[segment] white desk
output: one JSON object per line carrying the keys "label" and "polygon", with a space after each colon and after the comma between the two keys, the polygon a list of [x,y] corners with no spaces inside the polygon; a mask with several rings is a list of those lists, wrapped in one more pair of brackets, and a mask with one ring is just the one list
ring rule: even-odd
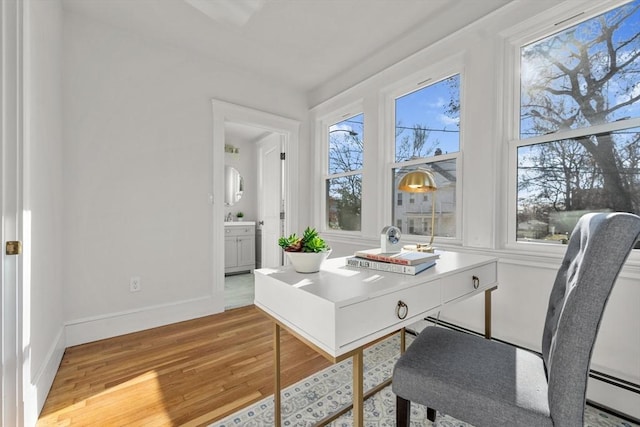
{"label": "white desk", "polygon": [[404,328],[449,305],[483,292],[485,296],[485,337],[491,337],[491,292],[497,288],[497,258],[452,252],[444,252],[435,266],[415,276],[369,270],[346,266],[344,257],[326,260],[319,272],[308,274],[296,273],[291,266],[275,269],[260,269],[255,271],[255,305],[274,320],[275,425],[280,426],[280,328],[283,327],[334,363],[353,356],[353,392],[354,426],[363,426],[363,401],[381,387],[365,395],[362,384],[363,368],[363,348],[401,330],[404,347]]}

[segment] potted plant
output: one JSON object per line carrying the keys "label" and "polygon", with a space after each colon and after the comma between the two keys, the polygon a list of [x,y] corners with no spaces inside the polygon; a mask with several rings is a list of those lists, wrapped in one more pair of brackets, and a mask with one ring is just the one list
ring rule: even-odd
{"label": "potted plant", "polygon": [[324,240],[320,237],[315,229],[307,227],[304,232],[302,237],[299,237],[294,233],[287,237],[281,237],[278,242],[279,246],[282,248],[297,272],[304,273],[311,273],[319,271],[320,266],[325,259],[329,256],[331,250]]}
{"label": "potted plant", "polygon": [[238,221],[243,221],[244,215],[244,213],[240,211],[241,212],[237,212],[236,216]]}

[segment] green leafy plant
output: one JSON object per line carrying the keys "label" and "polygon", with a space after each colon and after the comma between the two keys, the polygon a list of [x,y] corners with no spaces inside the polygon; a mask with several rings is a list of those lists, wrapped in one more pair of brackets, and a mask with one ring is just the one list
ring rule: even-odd
{"label": "green leafy plant", "polygon": [[279,246],[283,248],[286,251],[301,251],[301,239],[294,233],[287,237],[280,237],[278,241]]}
{"label": "green leafy plant", "polygon": [[287,237],[281,237],[278,241],[279,246],[288,252],[324,252],[329,250],[329,248],[325,241],[319,236],[317,230],[307,227],[304,232],[302,237],[299,237],[294,233]]}
{"label": "green leafy plant", "polygon": [[242,218],[244,217],[244,213],[242,212],[238,212],[236,215],[237,218]]}

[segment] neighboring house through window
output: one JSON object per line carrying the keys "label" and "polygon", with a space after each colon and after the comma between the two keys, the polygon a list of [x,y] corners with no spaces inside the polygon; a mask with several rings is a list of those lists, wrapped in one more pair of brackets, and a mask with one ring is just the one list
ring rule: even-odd
{"label": "neighboring house through window", "polygon": [[426,195],[409,194],[409,205],[395,204],[393,208],[393,222],[405,224],[404,233],[419,235],[431,235],[432,198],[435,197],[436,207],[435,236],[454,238],[458,236],[458,221],[457,202],[458,186],[457,171],[460,152],[460,74],[454,74],[409,93],[405,93],[395,98],[395,158],[392,168],[394,200],[400,196],[397,186],[400,180],[406,173],[418,169],[428,169],[434,174],[438,188],[437,192]]}

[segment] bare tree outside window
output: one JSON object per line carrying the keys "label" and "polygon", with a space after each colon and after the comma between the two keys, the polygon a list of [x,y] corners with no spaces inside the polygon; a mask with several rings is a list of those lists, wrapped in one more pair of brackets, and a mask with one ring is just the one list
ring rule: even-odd
{"label": "bare tree outside window", "polygon": [[[517,216],[518,238],[563,241],[579,216],[586,211],[619,211],[640,213],[639,153],[640,129],[628,120],[640,117],[640,1],[635,1],[598,16],[521,48],[521,84],[520,141],[518,149],[518,212]],[[526,139],[535,138],[536,144],[526,145]],[[572,138],[562,138],[563,133],[572,131]]]}
{"label": "bare tree outside window", "polygon": [[327,228],[335,230],[357,231],[361,229],[361,210],[363,155],[364,144],[363,137],[363,125],[364,115],[360,114],[330,126],[328,130],[329,145],[328,162],[328,177],[326,181],[326,208]]}

